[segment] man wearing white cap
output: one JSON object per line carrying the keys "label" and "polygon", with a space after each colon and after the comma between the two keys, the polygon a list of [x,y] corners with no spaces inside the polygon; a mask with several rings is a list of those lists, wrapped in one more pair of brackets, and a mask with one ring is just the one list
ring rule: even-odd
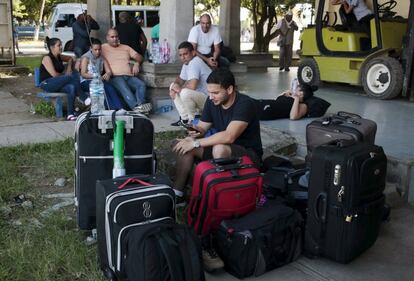
{"label": "man wearing white cap", "polygon": [[280,48],[279,61],[279,71],[285,70],[286,71],[290,71],[289,66],[290,68],[292,58],[293,36],[295,30],[299,30],[297,24],[292,20],[293,14],[290,9],[286,14],[284,18],[277,23],[276,29],[279,35],[277,43]]}

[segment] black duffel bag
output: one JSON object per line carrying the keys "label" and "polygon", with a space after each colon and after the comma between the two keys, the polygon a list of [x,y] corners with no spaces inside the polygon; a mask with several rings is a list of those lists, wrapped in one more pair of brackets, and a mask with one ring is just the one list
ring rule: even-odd
{"label": "black duffel bag", "polygon": [[224,220],[221,224],[217,233],[215,241],[217,250],[225,265],[226,271],[239,278],[244,278],[252,275],[259,276],[266,272],[296,260],[302,252],[302,234],[303,220],[299,212],[274,200],[269,200],[260,208],[242,218],[230,220]]}

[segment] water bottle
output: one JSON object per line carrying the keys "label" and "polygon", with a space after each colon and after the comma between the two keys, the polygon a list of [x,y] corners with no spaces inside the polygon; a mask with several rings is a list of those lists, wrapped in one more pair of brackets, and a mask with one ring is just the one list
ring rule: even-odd
{"label": "water bottle", "polygon": [[160,46],[158,40],[159,39],[153,39],[151,49],[152,60],[154,64],[159,64],[161,59],[160,56]]}
{"label": "water bottle", "polygon": [[291,86],[290,91],[291,89],[292,94],[295,94],[298,86],[298,80],[299,79],[295,78],[291,81]]}
{"label": "water bottle", "polygon": [[94,73],[94,77],[90,83],[89,90],[90,90],[91,108],[91,113],[94,114],[100,114],[103,112],[104,108],[105,95],[104,94],[104,86],[102,81],[97,73]]}

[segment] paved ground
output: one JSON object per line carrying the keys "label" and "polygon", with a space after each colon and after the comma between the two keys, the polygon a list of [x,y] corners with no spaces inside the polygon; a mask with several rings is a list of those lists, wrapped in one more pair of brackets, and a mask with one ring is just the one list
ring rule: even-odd
{"label": "paved ground", "polygon": [[[296,262],[266,274],[258,278],[252,278],[244,280],[331,280],[339,281],[346,280],[389,281],[400,280],[405,281],[414,280],[414,269],[412,265],[414,258],[414,210],[412,205],[402,203],[393,192],[394,198],[388,198],[393,206],[391,222],[384,224],[379,238],[376,244],[364,254],[353,262],[347,265],[341,265],[323,259],[311,260],[303,257]],[[372,101],[360,95],[360,89],[352,87],[337,88],[329,85],[324,87],[318,92],[318,96],[322,96],[332,103],[331,112],[343,109],[372,117],[379,123],[377,142],[385,147],[386,152],[411,158],[413,152],[412,131],[404,125],[406,121],[414,119],[414,111],[410,110],[414,105],[403,101]],[[28,112],[30,108],[21,101],[15,98],[4,89],[0,89],[0,146],[15,145],[19,143],[35,143],[55,140],[73,136],[74,130],[74,122],[64,121],[56,122],[35,116]],[[255,97],[268,98],[273,97],[282,90],[289,87],[290,79],[295,75],[295,68],[291,73],[279,72],[275,69],[269,69],[269,73],[259,74],[248,74],[246,80],[240,82],[240,89]],[[309,120],[295,121],[279,120],[263,123],[269,126],[287,131],[297,138],[299,142],[303,142],[304,128]],[[152,116],[151,118],[158,132],[170,128],[169,123],[176,120],[178,114],[174,111]],[[207,280],[238,280],[225,273],[219,273],[212,275],[207,275]]]}

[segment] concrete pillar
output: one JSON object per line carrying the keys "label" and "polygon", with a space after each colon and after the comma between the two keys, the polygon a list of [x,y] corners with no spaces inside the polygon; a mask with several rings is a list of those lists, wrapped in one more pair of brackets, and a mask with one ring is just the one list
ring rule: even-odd
{"label": "concrete pillar", "polygon": [[233,51],[236,55],[240,54],[240,0],[220,0],[220,23],[219,21],[220,32],[225,45],[231,47]]}
{"label": "concrete pillar", "polygon": [[97,31],[92,31],[91,36],[100,39],[103,43],[107,41],[105,39],[107,31],[111,26],[111,0],[87,0],[87,9],[89,14],[97,21],[101,28]]}
{"label": "concrete pillar", "polygon": [[170,62],[172,63],[176,61],[178,57],[177,52],[177,48],[180,43],[188,39],[188,35],[190,30],[193,25],[194,11],[193,0],[161,0],[160,11],[160,41],[167,39],[171,49],[171,58]]}

